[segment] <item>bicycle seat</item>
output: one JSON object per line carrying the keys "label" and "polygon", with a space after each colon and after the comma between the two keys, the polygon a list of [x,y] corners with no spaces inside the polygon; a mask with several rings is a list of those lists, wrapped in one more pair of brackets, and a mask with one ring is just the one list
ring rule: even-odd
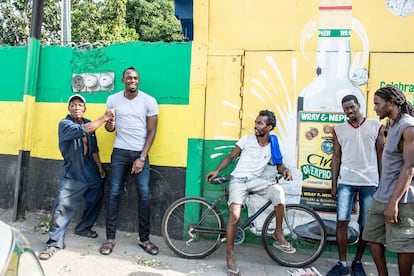
{"label": "bicycle seat", "polygon": [[232,176],[230,175],[221,175],[223,176],[218,176],[214,178],[209,182],[212,184],[222,184],[231,180]]}

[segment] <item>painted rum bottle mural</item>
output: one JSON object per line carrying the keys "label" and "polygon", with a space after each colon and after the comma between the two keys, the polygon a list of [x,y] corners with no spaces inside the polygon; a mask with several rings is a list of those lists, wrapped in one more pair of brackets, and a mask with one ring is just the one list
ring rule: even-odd
{"label": "painted rum bottle mural", "polygon": [[298,98],[298,167],[301,171],[303,192],[302,197],[302,202],[318,210],[335,211],[336,206],[330,195],[331,185],[331,165],[333,148],[332,133],[334,125],[345,121],[346,117],[343,113],[341,101],[345,95],[352,94],[357,97],[361,105],[361,110],[365,115],[366,107],[365,97],[361,90],[350,81],[349,73],[351,58],[350,42],[352,18],[352,0],[343,1],[321,0],[319,7],[319,17],[318,46],[316,58],[316,77],[302,92]]}

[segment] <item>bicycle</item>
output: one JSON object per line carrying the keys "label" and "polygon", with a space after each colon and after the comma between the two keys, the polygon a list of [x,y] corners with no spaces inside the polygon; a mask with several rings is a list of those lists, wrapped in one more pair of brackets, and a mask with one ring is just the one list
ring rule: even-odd
{"label": "bicycle", "polygon": [[[190,259],[203,258],[213,253],[226,239],[226,230],[224,225],[223,214],[218,207],[223,200],[229,198],[225,183],[232,178],[228,175],[215,177],[210,183],[223,186],[223,194],[211,202],[202,197],[191,196],[178,199],[170,205],[163,216],[162,227],[163,238],[170,249],[179,256]],[[322,253],[327,242],[327,234],[322,220],[318,214],[310,208],[297,204],[287,204],[285,208],[285,215],[283,225],[283,232],[287,241],[296,249],[295,253],[285,253],[273,245],[275,241],[272,235],[275,229],[275,214],[272,210],[265,220],[261,231],[262,241],[265,250],[274,261],[283,266],[294,267],[303,267],[315,261]],[[245,230],[251,227],[253,221],[271,205],[271,201],[267,201],[261,208],[239,225],[236,236],[235,245],[244,242]],[[303,230],[311,225],[312,235],[303,234]],[[276,182],[283,176],[277,176]]]}

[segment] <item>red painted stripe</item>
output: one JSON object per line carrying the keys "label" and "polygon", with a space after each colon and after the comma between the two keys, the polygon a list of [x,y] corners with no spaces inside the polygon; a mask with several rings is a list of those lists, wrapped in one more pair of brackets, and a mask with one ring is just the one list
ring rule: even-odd
{"label": "red painted stripe", "polygon": [[319,6],[319,10],[352,10],[352,6]]}

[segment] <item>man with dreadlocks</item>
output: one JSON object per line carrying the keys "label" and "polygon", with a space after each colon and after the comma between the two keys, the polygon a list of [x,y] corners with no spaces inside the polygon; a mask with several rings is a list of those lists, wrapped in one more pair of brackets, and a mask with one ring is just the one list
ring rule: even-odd
{"label": "man with dreadlocks", "polygon": [[378,271],[379,276],[388,275],[384,247],[386,243],[387,250],[398,253],[399,275],[411,275],[414,258],[414,185],[413,177],[414,173],[414,111],[412,105],[406,99],[403,93],[394,86],[388,85],[378,89],[374,96],[374,109],[381,120],[387,116],[391,121],[382,157],[382,172],[380,182],[368,215],[363,234],[363,239],[369,242],[372,255]]}

